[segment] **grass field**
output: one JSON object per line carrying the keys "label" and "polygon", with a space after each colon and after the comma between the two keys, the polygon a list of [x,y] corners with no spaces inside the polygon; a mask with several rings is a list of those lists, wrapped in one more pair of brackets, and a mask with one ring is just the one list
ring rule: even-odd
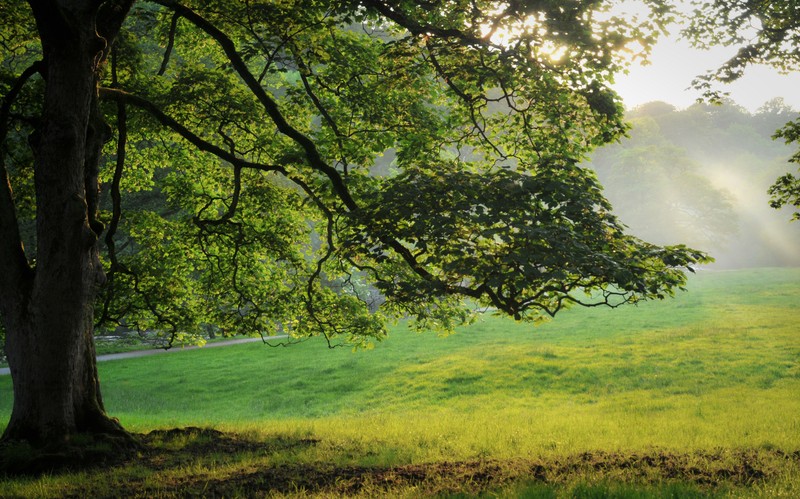
{"label": "grass field", "polygon": [[[372,350],[327,349],[322,341],[312,340],[286,348],[272,348],[256,343],[99,364],[107,409],[133,432],[191,426],[218,430],[151,433],[149,439],[159,451],[142,459],[162,464],[128,465],[82,473],[3,481],[0,495],[113,495],[120,489],[135,495],[264,495],[347,494],[408,496],[457,493],[557,497],[728,495],[800,497],[800,269],[756,269],[731,272],[701,272],[690,282],[690,291],[667,301],[617,309],[574,309],[539,327],[490,316],[450,337],[410,333],[402,324]],[[10,378],[0,378],[0,419],[6,420],[11,408]]]}

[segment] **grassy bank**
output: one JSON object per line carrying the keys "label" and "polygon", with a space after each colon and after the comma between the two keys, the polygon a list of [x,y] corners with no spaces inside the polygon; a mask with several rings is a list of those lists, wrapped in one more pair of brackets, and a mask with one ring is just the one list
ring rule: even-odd
{"label": "grassy bank", "polygon": [[[210,451],[168,470],[139,470],[153,480],[178,480],[178,476],[234,476],[278,466],[295,471],[311,466],[311,475],[330,473],[348,477],[346,469],[394,470],[395,475],[414,475],[407,467],[453,466],[456,471],[439,473],[449,485],[465,483],[462,473],[485,476],[490,462],[497,479],[462,491],[491,490],[513,496],[537,490],[543,494],[593,496],[599,490],[656,495],[680,486],[684,492],[800,495],[800,472],[797,465],[800,433],[800,269],[759,269],[733,272],[702,272],[691,281],[690,291],[671,300],[618,309],[574,309],[537,328],[490,316],[453,336],[417,335],[398,325],[387,340],[369,351],[331,350],[315,339],[285,349],[249,344],[99,364],[107,408],[128,428],[140,432],[192,425],[218,428],[250,450],[236,457]],[[435,471],[425,481],[400,481],[393,493],[410,495],[426,482],[427,492],[462,490],[447,485],[440,490],[430,484]],[[10,410],[10,379],[0,378],[0,418],[5,420]],[[48,495],[64,477],[40,479],[29,485]],[[369,487],[349,491],[309,484],[310,490],[368,494]],[[200,435],[162,444],[168,449],[184,448]],[[21,490],[16,480],[0,487],[0,495]],[[375,481],[384,474],[348,472]],[[103,472],[122,478],[133,468]]]}

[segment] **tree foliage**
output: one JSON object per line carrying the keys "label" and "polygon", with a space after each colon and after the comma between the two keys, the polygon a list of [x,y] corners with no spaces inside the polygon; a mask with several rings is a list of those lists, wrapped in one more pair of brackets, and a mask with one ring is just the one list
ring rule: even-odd
{"label": "tree foliage", "polygon": [[204,329],[224,334],[288,332],[295,337],[320,334],[333,343],[364,345],[385,335],[385,321],[410,315],[419,327],[449,330],[472,316],[464,300],[534,321],[574,304],[613,306],[671,295],[685,284],[685,271],[709,257],[683,245],[659,247],[626,234],[614,215],[593,172],[579,164],[593,148],[620,138],[626,130],[619,99],[608,86],[633,40],[647,49],[660,26],[655,18],[627,19],[612,15],[606,2],[538,2],[347,0],[226,1],[12,0],[4,5],[0,29],[0,305],[15,392],[15,406],[4,437],[39,442],[68,441],[75,432],[121,433],[119,423],[105,415],[95,363],[91,324],[157,330],[171,341],[199,341]]}
{"label": "tree foliage", "polygon": [[698,46],[707,48],[714,46],[731,46],[738,47],[737,53],[724,64],[700,80],[706,82],[708,89],[713,81],[730,82],[742,77],[748,65],[765,64],[786,72],[800,70],[800,4],[795,0],[768,2],[757,0],[716,0],[709,2],[692,2],[694,10],[691,14],[685,33]]}
{"label": "tree foliage", "polygon": [[[778,209],[786,206],[793,207],[794,211],[792,218],[794,221],[800,220],[800,177],[796,176],[791,173],[786,173],[777,179],[775,183],[770,187],[768,192],[771,196],[770,205],[774,208]],[[782,138],[788,143],[800,143],[800,118],[795,121],[788,123],[781,129],[776,132],[775,138]],[[791,162],[800,164],[800,150],[791,158]]]}
{"label": "tree foliage", "polygon": [[[607,83],[622,63],[619,54],[630,40],[652,41],[653,22],[630,23],[604,12],[606,5],[595,2],[395,2],[373,1],[203,2],[161,0],[135,3],[98,79],[102,109],[114,132],[102,162],[102,241],[107,278],[97,303],[97,323],[163,331],[172,339],[189,340],[210,326],[224,334],[287,331],[295,335],[322,334],[358,344],[383,335],[386,318],[411,314],[425,326],[448,328],[468,318],[459,297],[465,296],[521,318],[552,315],[567,304],[611,305],[668,295],[685,282],[682,270],[706,257],[683,246],[659,248],[624,234],[593,173],[577,164],[595,146],[618,139],[625,131],[621,105]],[[34,69],[40,54],[29,11],[21,4],[3,11],[3,25],[4,165],[14,189],[15,211],[23,227],[34,214],[32,156],[25,137],[36,133],[43,82]],[[387,302],[374,314],[365,282],[379,289]],[[36,258],[36,241],[23,230],[30,262]]]}
{"label": "tree foliage", "polygon": [[[715,87],[714,82],[729,83],[741,77],[750,65],[765,64],[784,72],[800,71],[800,3],[796,0],[770,1],[754,0],[716,0],[709,2],[692,1],[695,9],[683,34],[699,47],[722,46],[738,47],[737,53],[717,69],[697,78],[694,85],[703,91],[704,97],[719,101],[721,91]],[[792,220],[800,220],[800,179],[791,173],[785,173],[768,189],[771,197],[770,205],[775,208],[790,206],[796,208]],[[775,134],[775,138],[782,138],[788,143],[798,143],[800,119],[796,117]],[[800,154],[794,156],[791,161],[798,164]]]}

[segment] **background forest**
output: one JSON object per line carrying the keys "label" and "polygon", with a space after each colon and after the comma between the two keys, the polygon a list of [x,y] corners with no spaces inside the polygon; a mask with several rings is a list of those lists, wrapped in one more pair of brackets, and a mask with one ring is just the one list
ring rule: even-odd
{"label": "background forest", "polygon": [[777,212],[769,207],[768,189],[776,177],[786,172],[793,147],[771,137],[775,131],[797,114],[780,99],[773,99],[753,113],[731,101],[719,105],[697,104],[682,110],[663,102],[654,102],[637,107],[626,114],[632,125],[630,137],[595,151],[589,166],[594,168],[616,213],[635,235],[658,244],[684,243],[710,253],[716,258],[713,268],[733,268],[800,265],[800,232],[790,225],[791,210]]}

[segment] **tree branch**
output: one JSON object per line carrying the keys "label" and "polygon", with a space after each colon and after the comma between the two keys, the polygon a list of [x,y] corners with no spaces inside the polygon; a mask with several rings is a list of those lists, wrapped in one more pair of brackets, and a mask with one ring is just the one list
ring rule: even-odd
{"label": "tree branch", "polygon": [[110,268],[107,274],[106,286],[108,290],[103,305],[103,309],[96,323],[101,324],[107,320],[110,305],[113,300],[115,291],[114,284],[117,272],[126,270],[119,262],[117,257],[116,244],[114,239],[121,216],[121,204],[120,185],[126,157],[127,133],[127,113],[125,103],[119,99],[117,103],[117,127],[118,133],[115,169],[110,188],[110,194],[112,201],[112,217],[110,221],[104,238],[108,252],[110,263]]}
{"label": "tree branch", "polygon": [[[231,66],[263,108],[279,132],[287,137],[303,149],[306,161],[310,168],[326,176],[334,193],[343,204],[343,211],[358,212],[361,208],[351,194],[340,172],[323,159],[313,139],[291,125],[283,114],[275,99],[264,89],[256,76],[252,73],[237,49],[233,40],[210,21],[191,9],[173,0],[150,0],[175,12],[215,40],[227,57]],[[394,252],[417,275],[434,286],[437,293],[451,295],[456,294],[478,298],[487,297],[500,309],[519,318],[528,306],[535,306],[550,313],[549,304],[561,309],[561,302],[532,303],[521,296],[521,291],[494,289],[484,282],[463,282],[455,283],[431,273],[402,241],[388,234],[384,234],[378,238],[386,249]],[[396,9],[378,0],[365,0],[363,4],[402,26],[416,36],[432,36],[451,40],[464,46],[505,51],[504,47],[496,47],[490,41],[457,29],[450,29],[418,24]],[[126,97],[131,103],[145,108],[161,122],[176,131],[202,150],[209,151],[236,166],[257,167],[199,138],[141,98]],[[306,78],[303,82],[313,103],[326,119],[324,108],[314,101],[309,82],[307,78],[311,71],[303,72]],[[469,105],[474,100],[455,86],[456,94]],[[479,132],[483,131],[473,107],[472,119]],[[329,214],[336,211],[322,207],[323,213],[330,218]],[[448,78],[440,65],[437,70],[443,77]],[[272,168],[288,176],[283,168]],[[369,232],[369,220],[365,220]],[[485,134],[484,139],[491,144]]]}
{"label": "tree branch", "polygon": [[8,133],[8,122],[12,105],[28,80],[42,69],[42,61],[37,61],[25,70],[14,82],[9,91],[3,98],[0,108],[0,310],[4,315],[12,310],[21,310],[20,301],[27,299],[23,289],[23,284],[31,278],[32,270],[28,264],[19,230],[19,225],[9,176],[5,164],[6,150],[6,141]]}
{"label": "tree branch", "polygon": [[122,90],[104,87],[100,87],[99,92],[101,98],[107,98],[133,105],[146,111],[160,123],[174,131],[201,151],[208,152],[230,163],[235,166],[263,171],[272,171],[287,174],[286,170],[280,165],[267,165],[248,161],[238,157],[222,148],[203,139],[162,111],[157,105],[146,99],[126,92]]}
{"label": "tree branch", "polygon": [[166,47],[162,63],[157,74],[158,76],[162,76],[165,72],[174,46],[175,34],[177,26],[177,23],[180,18],[180,14],[176,12],[173,15],[170,26],[168,38],[168,43]]}
{"label": "tree branch", "polygon": [[152,0],[156,3],[173,10],[213,38],[220,46],[228,57],[233,68],[262,105],[280,133],[290,138],[304,150],[306,159],[311,167],[327,176],[330,181],[334,191],[349,210],[355,211],[358,207],[339,172],[323,160],[312,139],[290,125],[281,112],[278,105],[267,93],[263,88],[256,77],[252,74],[236,48],[234,42],[228,36],[207,20],[189,8],[171,0]]}
{"label": "tree branch", "polygon": [[231,201],[225,213],[218,218],[214,219],[204,219],[199,216],[213,203],[214,199],[213,197],[206,205],[206,206],[199,210],[199,213],[193,217],[193,220],[196,225],[201,228],[209,225],[219,225],[227,222],[231,220],[235,214],[237,209],[241,193],[241,167],[234,165],[234,189]]}

